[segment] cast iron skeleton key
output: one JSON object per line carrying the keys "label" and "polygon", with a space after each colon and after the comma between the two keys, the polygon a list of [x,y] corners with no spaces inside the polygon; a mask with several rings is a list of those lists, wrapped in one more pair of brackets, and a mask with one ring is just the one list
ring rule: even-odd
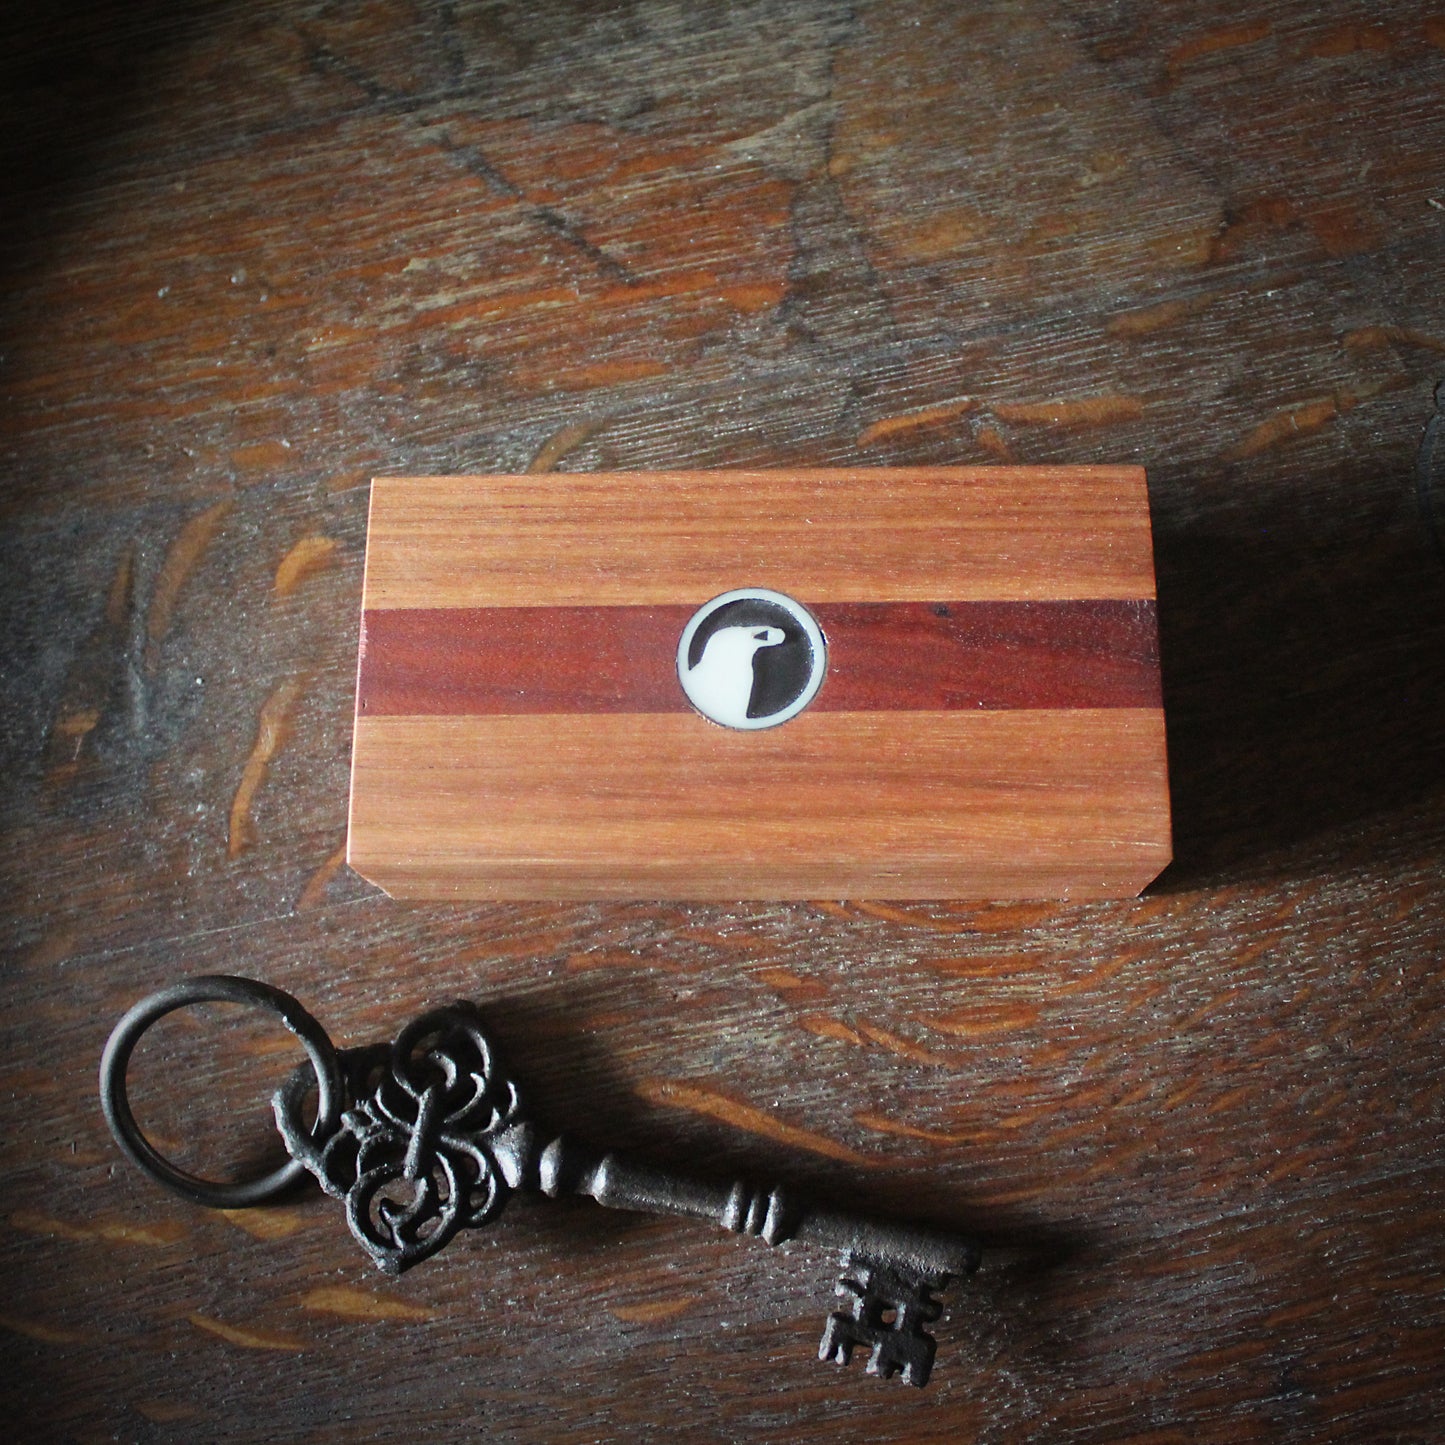
{"label": "cast iron skeleton key", "polygon": [[[115,1137],[144,1168],[197,1202],[219,1203],[218,1187],[182,1174],[157,1155],[134,1125],[125,1096],[125,1066],[139,1034],[163,1012],[206,997],[259,1002],[276,1009],[306,1045],[312,1061],[292,1075],[273,1100],[276,1122],[294,1165],[312,1173],[326,1192],[344,1202],[351,1231],[375,1262],[386,1272],[399,1273],[440,1250],[459,1230],[488,1224],[516,1191],[538,1190],[551,1197],[581,1193],[608,1207],[705,1219],[776,1245],[795,1242],[841,1253],[844,1307],[829,1314],[818,1356],[846,1364],[856,1348],[868,1350],[868,1371],[923,1386],[931,1371],[936,1342],[925,1328],[942,1313],[935,1292],[979,1266],[980,1247],[971,1240],[921,1227],[901,1226],[808,1206],[777,1187],[709,1183],[550,1135],[531,1118],[469,1003],[434,1010],[411,1022],[392,1043],[336,1052],[317,1023],[291,997],[245,979],[207,978],[177,986],[137,1005],[116,1028],[102,1066],[102,1095]],[[304,1110],[314,1076],[320,1092],[317,1120],[308,1127]]]}

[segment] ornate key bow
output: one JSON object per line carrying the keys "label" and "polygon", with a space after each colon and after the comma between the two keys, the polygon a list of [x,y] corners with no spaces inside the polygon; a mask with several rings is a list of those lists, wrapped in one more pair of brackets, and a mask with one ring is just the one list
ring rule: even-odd
{"label": "ornate key bow", "polygon": [[320,1142],[307,1128],[300,1112],[310,1081],[304,1070],[293,1075],[273,1099],[277,1124],[289,1153],[314,1175],[326,1193],[345,1202],[351,1232],[383,1270],[397,1274],[440,1250],[459,1230],[489,1223],[521,1184],[536,1130],[523,1116],[516,1086],[500,1072],[475,1010],[465,1003],[430,1011],[407,1026],[394,1043],[340,1053],[348,1105],[333,1131]]}

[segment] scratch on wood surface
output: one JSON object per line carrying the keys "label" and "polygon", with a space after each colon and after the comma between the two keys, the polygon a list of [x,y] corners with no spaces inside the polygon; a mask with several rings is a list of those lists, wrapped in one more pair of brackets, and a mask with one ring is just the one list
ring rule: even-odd
{"label": "scratch on wood surface", "polygon": [[530,474],[541,474],[554,470],[558,463],[597,434],[607,426],[611,418],[605,416],[584,419],[561,428],[543,443],[526,467],[526,472]]}
{"label": "scratch on wood surface", "polygon": [[990,1204],[997,1208],[1029,1203],[1056,1195],[1057,1189],[1056,1179],[1050,1178],[1037,1183],[1024,1185],[1010,1190],[991,1191],[989,1197]]}
{"label": "scratch on wood surface", "polygon": [[689,921],[678,926],[674,935],[679,943],[695,942],[709,948],[723,948],[734,954],[760,954],[772,957],[774,946],[770,940],[750,934],[740,933],[732,927],[711,927],[698,922]]}
{"label": "scratch on wood surface", "polygon": [[817,1036],[835,1039],[861,1046],[866,1042],[862,1035],[842,1021],[827,1015],[815,1014],[801,1017],[798,1021],[800,1027]]}
{"label": "scratch on wood surface", "polygon": [[977,1142],[985,1136],[978,1131],[946,1131],[906,1124],[875,1112],[863,1111],[854,1114],[854,1121],[864,1128],[888,1135],[913,1139],[929,1143],[950,1146]]}
{"label": "scratch on wood surface", "polygon": [[1272,28],[1270,22],[1262,20],[1255,22],[1245,22],[1205,32],[1182,42],[1171,51],[1166,62],[1166,70],[1172,76],[1191,63],[1206,56],[1256,43],[1268,37]]}
{"label": "scratch on wood surface", "polygon": [[268,697],[259,714],[257,736],[232,803],[229,825],[228,855],[234,859],[254,841],[254,827],[251,817],[251,809],[254,798],[265,779],[272,761],[285,744],[289,734],[291,714],[309,679],[303,676],[286,680]]}
{"label": "scratch on wood surface", "polygon": [[1129,339],[1155,334],[1168,329],[1204,309],[1215,298],[1213,293],[1207,296],[1169,301],[1152,306],[1118,314],[1110,319],[1105,328],[1109,335]]}
{"label": "scratch on wood surface", "polygon": [[1059,1125],[1056,1121],[1061,1117],[1075,1117],[1080,1111],[1073,1108],[1072,1100],[1067,1113],[1057,1110],[1032,1111],[1027,1122],[1031,1128],[1037,1125],[1037,1135],[1051,1153],[1061,1157],[1081,1143],[1092,1148],[1098,1145],[1101,1128],[1098,1115],[1092,1111],[1071,1125]]}
{"label": "scratch on wood surface", "polygon": [[1115,1181],[1130,1176],[1140,1160],[1157,1156],[1157,1142],[1149,1140],[1136,1142],[1106,1145],[1100,1158],[1081,1173],[1080,1177],[1084,1182]]}
{"label": "scratch on wood surface", "polygon": [[1203,1087],[1203,1080],[1193,1079],[1170,1091],[1160,1102],[1159,1109],[1163,1112],[1171,1112],[1194,1098]]}
{"label": "scratch on wood surface", "polygon": [[574,368],[541,370],[529,367],[514,373],[522,384],[546,391],[583,391],[625,384],[630,381],[643,380],[665,374],[668,369],[667,363],[653,358],[604,362]]}
{"label": "scratch on wood surface", "polygon": [[928,969],[951,978],[973,979],[1004,979],[1030,974],[1038,969],[1040,960],[1033,955],[1012,953],[1003,955],[986,954],[921,960]]}
{"label": "scratch on wood surface", "polygon": [[30,1319],[6,1313],[0,1313],[0,1329],[46,1344],[73,1344],[82,1342],[88,1337],[80,1332],[49,1325]]}
{"label": "scratch on wood surface", "polygon": [[160,644],[170,629],[179,595],[186,581],[205,553],[234,504],[228,499],[216,503],[189,519],[180,530],[167,552],[158,575],[147,618],[147,643],[144,662],[147,671],[154,671],[158,661]]}
{"label": "scratch on wood surface", "polygon": [[582,296],[571,285],[499,292],[480,298],[469,298],[452,305],[432,305],[426,312],[433,325],[451,321],[483,321],[530,309],[553,310],[584,304],[591,310],[616,308],[631,311],[651,301],[688,297],[710,304],[720,300],[739,312],[754,313],[782,304],[788,289],[782,282],[753,282],[725,285],[714,271],[697,271],[676,274],[653,282],[620,285]]}
{"label": "scratch on wood surface", "polygon": [[827,986],[816,980],[805,979],[787,970],[774,968],[760,970],[756,976],[759,981],[779,991],[799,999],[816,999],[824,996],[828,993]]}
{"label": "scratch on wood surface", "polygon": [[1230,1111],[1243,1102],[1258,1093],[1258,1085],[1243,1085],[1227,1090],[1206,1106],[1203,1111],[1207,1117]]}
{"label": "scratch on wood surface", "polygon": [[940,914],[864,900],[857,900],[846,907],[854,914],[860,914],[941,934],[958,934],[1015,932],[1052,919],[1057,913],[1059,905],[1054,903],[959,904],[946,906]]}
{"label": "scratch on wood surface", "polygon": [[777,1118],[770,1113],[703,1086],[668,1080],[642,1080],[638,1087],[643,1098],[652,1103],[677,1107],[712,1118],[744,1131],[762,1136],[791,1147],[803,1149],[845,1163],[868,1166],[876,1162],[843,1144]]}
{"label": "scratch on wood surface", "polygon": [[483,941],[469,945],[460,936],[452,953],[453,962],[490,962],[503,959],[538,958],[557,952],[576,941],[576,928],[565,924],[555,927],[543,927],[540,916],[528,915],[528,926],[515,934],[490,936]]}
{"label": "scratch on wood surface", "polygon": [[326,485],[328,492],[335,493],[369,485],[376,467],[355,468],[327,477]]}
{"label": "scratch on wood surface", "polygon": [[233,465],[242,470],[273,470],[285,466],[291,458],[291,445],[285,441],[272,439],[243,445],[231,451],[229,455]]}
{"label": "scratch on wood surface", "polygon": [[184,1224],[175,1220],[146,1224],[100,1219],[81,1226],[34,1211],[20,1210],[8,1216],[11,1227],[24,1233],[75,1241],[101,1241],[151,1247],[161,1247],[173,1244],[186,1237],[188,1231]]}
{"label": "scratch on wood surface", "polygon": [[88,1229],[31,1210],[20,1210],[12,1213],[8,1220],[10,1227],[20,1232],[42,1236],[60,1238],[76,1241],[93,1239],[93,1233]]}
{"label": "scratch on wood surface", "polygon": [[1201,266],[1216,258],[1215,251],[1223,222],[1222,218],[1211,225],[1201,226],[1152,238],[1146,241],[1146,250],[1162,264],[1172,268],[1187,268]]}
{"label": "scratch on wood surface", "polygon": [[61,715],[55,723],[55,731],[67,738],[81,739],[95,727],[99,719],[99,711],[90,707]]}
{"label": "scratch on wood surface", "polygon": [[976,431],[973,439],[982,450],[1003,462],[1010,463],[1015,460],[1014,452],[1000,431],[994,426],[983,426]]}
{"label": "scratch on wood surface", "polygon": [[770,282],[757,282],[736,284],[723,287],[718,293],[722,299],[736,310],[745,314],[754,314],[777,307],[786,299],[788,287],[780,283]]}
{"label": "scratch on wood surface", "polygon": [[568,953],[565,967],[570,971],[577,972],[602,969],[638,969],[677,973],[681,971],[681,966],[674,961],[660,956],[649,956],[622,949],[597,949]]}
{"label": "scratch on wood surface", "polygon": [[266,1059],[292,1054],[296,1047],[297,1040],[287,1032],[278,1031],[256,1037],[248,1038],[234,1045],[238,1052],[252,1058]]}
{"label": "scratch on wood surface", "polygon": [[631,1305],[617,1305],[610,1311],[619,1322],[648,1324],[661,1322],[678,1316],[695,1303],[697,1296],[684,1296]]}
{"label": "scratch on wood surface", "polygon": [[[1206,1020],[1218,1014],[1247,991],[1242,985],[1227,990],[1204,1003],[1180,1020],[1175,1027],[1176,1034],[1182,1035]],[[1240,958],[1232,961],[1236,969],[1245,967],[1249,959]]]}
{"label": "scratch on wood surface", "polygon": [[1293,440],[1317,432],[1356,404],[1356,398],[1347,392],[1337,392],[1278,412],[1255,427],[1246,438],[1222,454],[1226,460],[1244,460]]}
{"label": "scratch on wood surface", "polygon": [[52,1147],[52,1153],[58,1163],[73,1170],[87,1170],[113,1162],[113,1151],[107,1148],[82,1147],[73,1140],[69,1148],[57,1140]]}
{"label": "scratch on wood surface", "polygon": [[1310,56],[1323,59],[1338,58],[1362,52],[1388,52],[1393,46],[1393,36],[1385,25],[1376,23],[1368,24],[1355,22],[1339,25],[1326,32],[1308,50]]}
{"label": "scratch on wood surface", "polygon": [[1284,1158],[1258,1177],[1262,1184],[1272,1184],[1289,1177],[1297,1176],[1338,1158],[1343,1153],[1350,1154],[1353,1135],[1347,1134],[1331,1140],[1328,1144],[1300,1150],[1294,1154]]}
{"label": "scratch on wood surface", "polygon": [[293,1336],[282,1333],[231,1325],[198,1313],[187,1315],[188,1322],[198,1329],[214,1335],[232,1344],[249,1349],[294,1352],[305,1351],[306,1343]]}
{"label": "scratch on wood surface", "polygon": [[[334,321],[323,325],[303,346],[307,354],[314,355],[349,347],[369,339],[367,328]],[[246,454],[249,448],[231,454],[233,462],[242,466],[253,464]]]}
{"label": "scratch on wood surface", "polygon": [[145,1225],[113,1220],[109,1221],[102,1220],[96,1223],[94,1230],[96,1237],[107,1242],[150,1247],[163,1247],[176,1243],[188,1235],[187,1227],[179,1221],[166,1221]]}
{"label": "scratch on wood surface", "polygon": [[990,409],[995,417],[1005,422],[1023,425],[1048,425],[1069,428],[1087,428],[1113,425],[1136,420],[1143,416],[1144,404],[1139,397],[1124,395],[1100,395],[1086,398],[1053,400],[1033,403],[994,403]]}
{"label": "scratch on wood surface", "polygon": [[278,565],[273,584],[274,594],[278,597],[290,596],[308,576],[325,568],[334,558],[339,546],[337,539],[319,534],[312,534],[303,537],[289,550]]}
{"label": "scratch on wood surface", "polygon": [[827,916],[843,919],[851,919],[856,917],[856,908],[854,904],[847,902],[822,899],[809,899],[808,907]]}
{"label": "scratch on wood surface", "polygon": [[1125,1433],[1117,1433],[1113,1435],[1112,1445],[1193,1445],[1194,1437],[1189,1431],[1173,1427],[1160,1427],[1141,1430],[1129,1430]]}
{"label": "scratch on wood surface", "polygon": [[[573,1016],[585,1033],[603,1033],[615,1030],[629,1031],[636,1026],[637,1014],[633,1009],[602,1009]],[[564,1037],[562,1030],[553,1030],[548,1032],[550,1037]]]}
{"label": "scratch on wood surface", "polygon": [[1087,992],[1119,975],[1128,966],[1138,961],[1142,954],[1140,950],[1120,949],[1113,957],[1109,958],[1079,977],[1053,987],[1052,993],[1056,996]]}
{"label": "scratch on wood surface", "polygon": [[340,847],[333,852],[315,871],[308,880],[297,900],[296,909],[301,910],[312,908],[320,903],[330,883],[345,863],[347,850],[344,840]]}
{"label": "scratch on wood surface", "polygon": [[[1388,994],[1399,992],[1405,986],[1401,974],[1388,972],[1380,976],[1364,995],[1368,1001],[1376,1001]],[[1392,911],[1396,920],[1407,917],[1418,908],[1416,904],[1416,908],[1408,909],[1397,908]]]}
{"label": "scratch on wood surface", "polygon": [[277,1207],[253,1207],[241,1209],[225,1209],[218,1211],[229,1222],[256,1238],[264,1240],[272,1240],[290,1236],[304,1227],[304,1219],[296,1210]]}
{"label": "scratch on wood surface", "polygon": [[1035,1004],[1012,1009],[973,1009],[956,1013],[931,1016],[920,1014],[915,1016],[925,1027],[952,1036],[964,1038],[986,1037],[995,1034],[1031,1028],[1039,1022],[1040,1010]]}
{"label": "scratch on wood surface", "polygon": [[132,543],[121,556],[107,593],[105,616],[107,623],[114,628],[120,628],[128,624],[134,600],[134,574],[135,548]]}
{"label": "scratch on wood surface", "polygon": [[884,903],[865,900],[853,900],[850,904],[841,905],[838,916],[847,917],[859,914],[893,923],[897,923],[943,933],[965,933],[973,931],[972,920],[942,919]]}
{"label": "scratch on wood surface", "polygon": [[4,1090],[35,1095],[64,1092],[64,1088],[56,1078],[52,1068],[43,1067],[15,1068],[0,1072],[0,1090]]}
{"label": "scratch on wood surface", "polygon": [[435,1312],[383,1294],[341,1286],[325,1286],[310,1290],[299,1301],[304,1310],[352,1319],[407,1321],[430,1320]]}
{"label": "scratch on wood surface", "polygon": [[1259,1322],[1263,1331],[1273,1332],[1283,1325],[1294,1323],[1335,1307],[1334,1302],[1327,1297],[1290,1304],[1272,1311]]}
{"label": "scratch on wood surface", "polygon": [[1345,348],[1352,351],[1365,351],[1383,348],[1392,344],[1412,346],[1445,354],[1445,339],[1433,337],[1418,329],[1389,325],[1378,325],[1355,329],[1345,334],[1342,341]]}
{"label": "scratch on wood surface", "polygon": [[947,1065],[949,1060],[923,1046],[871,1023],[860,1020],[856,1025],[859,1032],[871,1042],[914,1062],[932,1065]]}
{"label": "scratch on wood surface", "polygon": [[1300,214],[1298,205],[1290,196],[1262,195],[1234,207],[1227,213],[1209,247],[1209,260],[1216,263],[1231,261],[1242,254],[1248,245],[1269,233],[1284,230],[1297,222]]}
{"label": "scratch on wood surface", "polygon": [[978,409],[981,404],[977,399],[969,398],[964,400],[882,418],[865,428],[858,436],[857,445],[868,446],[919,429],[948,423]]}
{"label": "scratch on wood surface", "polygon": [[934,1065],[946,1065],[948,1060],[926,1048],[878,1026],[861,1020],[852,1025],[827,1014],[813,1014],[800,1017],[798,1023],[804,1029],[820,1037],[832,1038],[859,1046],[876,1045],[916,1062]]}
{"label": "scratch on wood surface", "polygon": [[194,1417],[199,1411],[197,1406],[187,1403],[157,1400],[137,1400],[131,1405],[135,1411],[153,1423],[160,1424],[178,1423]]}
{"label": "scratch on wood surface", "polygon": [[60,766],[73,765],[78,759],[87,737],[100,721],[100,710],[92,707],[78,709],[63,713],[57,717],[52,729],[52,736],[65,756]]}
{"label": "scratch on wood surface", "polygon": [[984,212],[972,207],[956,207],[939,212],[921,222],[916,229],[905,235],[895,246],[897,253],[906,260],[926,262],[941,259],[988,237],[994,229],[995,221]]}
{"label": "scratch on wood surface", "polygon": [[116,705],[127,681],[136,686],[131,649],[131,621],[134,602],[134,548],[133,544],[122,553],[107,590],[102,619],[77,655],[47,740],[46,782],[50,787],[65,788],[81,774],[88,742],[103,719],[106,709]]}
{"label": "scratch on wood surface", "polygon": [[1057,1118],[1057,1109],[1049,1103],[1038,1102],[1028,1107],[1019,1106],[996,1120],[993,1127],[1002,1134],[1017,1134],[1047,1126]]}
{"label": "scratch on wood surface", "polygon": [[1378,227],[1358,206],[1344,205],[1323,208],[1310,213],[1304,218],[1327,255],[1334,257],[1342,257],[1357,254],[1374,246],[1381,239]]}

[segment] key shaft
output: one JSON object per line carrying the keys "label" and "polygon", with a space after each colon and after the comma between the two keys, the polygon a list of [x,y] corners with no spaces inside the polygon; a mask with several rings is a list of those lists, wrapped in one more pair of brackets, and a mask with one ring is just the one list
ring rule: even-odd
{"label": "key shaft", "polygon": [[847,1255],[886,1260],[915,1274],[952,1277],[970,1274],[979,1266],[981,1250],[975,1241],[940,1230],[817,1207],[777,1185],[756,1187],[743,1180],[720,1184],[632,1159],[614,1150],[599,1154],[561,1135],[544,1149],[539,1163],[539,1187],[550,1196],[572,1193],[585,1195],[610,1208],[710,1220],[728,1230],[757,1237],[774,1246],[794,1242]]}

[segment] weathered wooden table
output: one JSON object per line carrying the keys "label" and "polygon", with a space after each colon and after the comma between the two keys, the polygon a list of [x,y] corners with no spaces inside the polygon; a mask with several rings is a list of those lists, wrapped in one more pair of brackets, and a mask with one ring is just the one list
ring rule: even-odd
{"label": "weathered wooden table", "polygon": [[[20,1440],[778,1440],[1429,1440],[1441,1428],[1445,875],[1445,568],[1412,472],[1445,358],[1445,20],[1434,5],[1133,3],[671,5],[237,2],[176,11],[146,0],[39,11],[7,29],[3,264],[0,807],[5,950],[3,1406]],[[768,906],[400,906],[346,872],[342,852],[367,478],[382,474],[624,469],[991,461],[1145,463],[1154,507],[1177,862],[1141,902],[911,905],[827,899]],[[920,1392],[814,1362],[833,1263],[589,1205],[524,1203],[396,1283],[376,1275],[318,1194],[253,1214],[212,1215],[171,1198],[118,1160],[96,1106],[95,1069],[109,1023],[139,995],[186,972],[250,972],[299,994],[343,1041],[382,1038],[427,1002],[463,995],[485,1005],[541,1110],[584,1135],[981,1230],[995,1254],[970,1287],[950,1291],[933,1385]],[[295,1057],[283,1034],[198,1011],[169,1019],[136,1069],[137,1106],[186,1159],[248,1165],[265,1142],[264,1093]]]}

